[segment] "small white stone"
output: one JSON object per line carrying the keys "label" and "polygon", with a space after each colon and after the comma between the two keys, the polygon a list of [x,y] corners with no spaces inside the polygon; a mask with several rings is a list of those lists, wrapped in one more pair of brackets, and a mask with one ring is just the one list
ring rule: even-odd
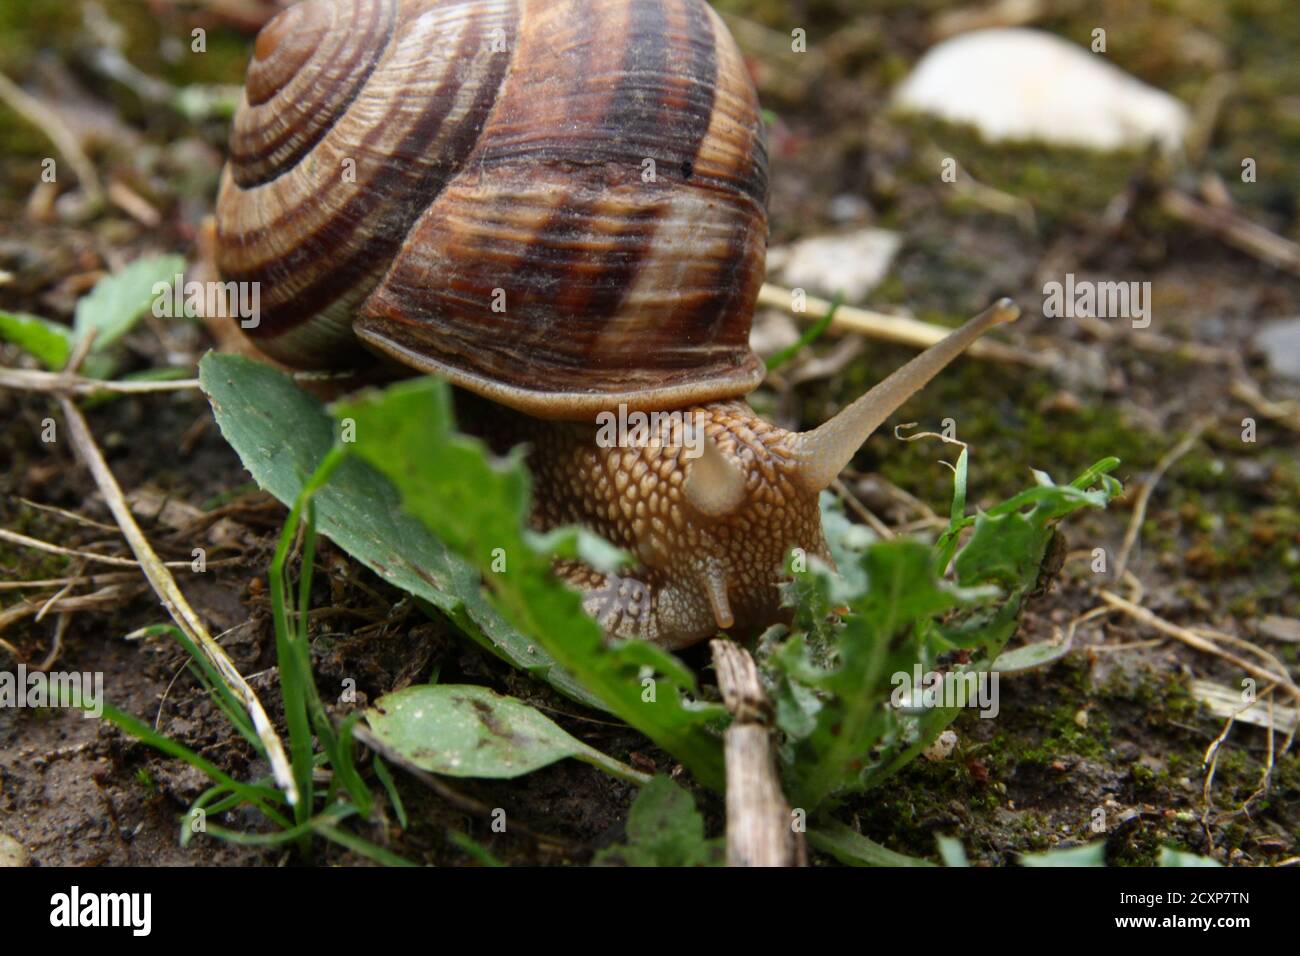
{"label": "small white stone", "polygon": [[772,309],[761,309],[755,314],[750,333],[750,346],[760,357],[767,358],[795,344],[800,338],[800,328],[788,314]]}
{"label": "small white stone", "polygon": [[26,867],[29,862],[29,854],[25,847],[15,839],[4,833],[0,833],[0,868],[11,867]]}
{"label": "small white stone", "polygon": [[868,228],[843,234],[818,236],[800,240],[788,246],[771,249],[768,254],[767,263],[769,274],[788,287],[804,289],[807,293],[827,298],[841,292],[846,302],[859,303],[888,273],[902,242],[900,234],[885,230]]}
{"label": "small white stone", "polygon": [[1105,53],[1094,53],[1050,33],[1030,29],[998,28],[962,34],[929,50],[895,93],[894,105],[901,110],[932,114],[949,121],[974,125],[988,141],[1038,141],[1110,151],[1125,148],[1142,148],[1153,141],[1169,152],[1180,149],[1190,122],[1190,112],[1181,101],[1136,79],[1107,61]]}
{"label": "small white stone", "polygon": [[943,761],[952,755],[958,741],[958,735],[953,730],[945,730],[922,752],[922,756],[931,761]]}
{"label": "small white stone", "polygon": [[1254,336],[1254,345],[1266,355],[1270,367],[1276,374],[1300,381],[1300,317],[1289,319],[1271,322],[1262,326]]}

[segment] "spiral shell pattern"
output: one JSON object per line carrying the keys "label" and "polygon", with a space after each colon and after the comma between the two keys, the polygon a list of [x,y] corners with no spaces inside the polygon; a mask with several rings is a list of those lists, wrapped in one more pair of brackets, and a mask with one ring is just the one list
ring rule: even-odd
{"label": "spiral shell pattern", "polygon": [[264,352],[292,366],[343,367],[359,360],[357,342],[537,416],[577,419],[620,402],[648,410],[743,395],[761,380],[762,367],[747,345],[752,310],[762,278],[766,230],[767,157],[757,99],[738,51],[718,16],[701,0],[306,0],[275,17],[257,38],[218,201],[218,264],[225,280],[261,283],[261,322],[249,332]]}

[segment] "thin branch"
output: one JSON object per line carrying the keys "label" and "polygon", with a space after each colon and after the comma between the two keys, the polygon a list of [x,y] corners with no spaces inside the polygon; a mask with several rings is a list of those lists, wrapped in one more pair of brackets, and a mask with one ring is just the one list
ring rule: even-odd
{"label": "thin branch", "polygon": [[1287,666],[1282,660],[1272,653],[1248,640],[1220,631],[1204,627],[1192,627],[1192,631],[1210,640],[1229,644],[1253,654],[1265,662],[1265,664],[1276,668],[1278,673],[1288,673]]}
{"label": "thin branch", "polygon": [[1203,780],[1202,799],[1204,807],[1201,818],[1201,823],[1210,851],[1214,850],[1214,841],[1210,818],[1213,811],[1212,794],[1213,781],[1217,767],[1218,754],[1236,720],[1236,713],[1228,717],[1220,733],[1210,744],[1203,757],[1204,776]]}
{"label": "thin branch", "polygon": [[174,578],[154,551],[134,518],[118,484],[102,455],[79,408],[68,397],[61,395],[59,401],[67,422],[72,443],[90,471],[113,516],[138,560],[147,579],[175,622],[201,651],[247,710],[264,748],[274,776],[290,804],[296,804],[300,798],[283,745],[255,692],[244,679],[221,646],[210,635],[182,593]]}
{"label": "thin branch", "polygon": [[1255,383],[1243,375],[1232,381],[1229,391],[1231,395],[1246,403],[1259,414],[1295,431],[1300,431],[1300,401],[1291,400],[1275,401],[1264,396]]}
{"label": "thin branch", "polygon": [[[0,581],[0,591],[19,590],[41,590],[61,587],[67,584],[79,585],[87,584],[99,587],[111,583],[121,583],[135,580],[137,576],[130,572],[111,572],[97,575],[79,575],[56,578],[27,581]],[[134,561],[131,566],[137,566]]]}
{"label": "thin branch", "polygon": [[66,631],[71,619],[71,614],[67,612],[59,613],[56,624],[55,631],[50,650],[42,661],[35,668],[43,672],[48,671],[58,659],[62,651]]}
{"label": "thin branch", "polygon": [[1076,316],[1072,321],[1091,336],[1105,343],[1120,341],[1140,351],[1173,355],[1184,360],[1207,364],[1237,365],[1240,361],[1240,351],[1233,350],[1196,342],[1177,340],[1161,334],[1140,330],[1135,330],[1124,324],[1112,324],[1091,316]]}
{"label": "thin branch", "polygon": [[70,394],[87,395],[105,393],[131,394],[195,390],[199,388],[199,379],[191,379],[160,381],[112,381],[100,380],[62,373],[20,369],[0,368],[0,386],[19,390],[57,394]]}
{"label": "thin branch", "polygon": [[102,204],[104,192],[94,166],[83,150],[75,135],[57,112],[13,83],[8,77],[0,72],[0,100],[30,123],[40,129],[69,163],[88,198],[95,205]]}
{"label": "thin branch", "polygon": [[1260,260],[1300,276],[1300,246],[1249,220],[1233,209],[1212,207],[1174,189],[1164,189],[1159,198],[1161,210],[1174,218],[1208,233]]}
{"label": "thin branch", "polygon": [[56,603],[68,594],[74,585],[66,583],[62,588],[46,601],[42,607],[37,612],[34,619],[34,623],[39,623]]}
{"label": "thin branch", "polygon": [[38,614],[44,607],[61,614],[75,611],[96,610],[109,610],[121,605],[124,601],[135,597],[143,590],[142,586],[129,584],[109,585],[89,594],[65,596],[51,602],[25,601],[0,610],[0,631],[4,630],[13,623]]}
{"label": "thin branch", "polygon": [[1132,515],[1118,556],[1115,563],[1115,578],[1121,581],[1127,568],[1131,552],[1137,541],[1153,491],[1170,467],[1190,451],[1213,419],[1201,418],[1184,437],[1160,459],[1151,474],[1143,483],[1136,499]]}
{"label": "thin branch", "polygon": [[887,540],[896,537],[895,531],[863,504],[844,483],[841,479],[837,478],[831,483],[831,488],[837,496],[877,534],[882,538]]}
{"label": "thin branch", "polygon": [[[948,336],[953,329],[915,319],[886,314],[841,304],[835,309],[830,329],[841,332],[855,332],[872,338],[922,349],[930,347]],[[832,302],[812,296],[805,296],[805,310],[795,313],[792,290],[765,283],[759,291],[758,304],[784,311],[804,320],[817,321],[831,313]],[[1043,368],[1051,365],[1051,357],[1001,344],[990,340],[982,340],[973,343],[966,351],[967,355]]]}
{"label": "thin branch", "polygon": [[1196,649],[1228,661],[1262,682],[1271,684],[1275,683],[1284,688],[1296,699],[1300,701],[1300,690],[1287,673],[1274,673],[1222,648],[1191,631],[1170,622],[1147,609],[1137,605],[1103,588],[1098,592],[1100,598],[1112,607],[1143,623]]}
{"label": "thin branch", "polygon": [[761,685],[753,659],[746,650],[731,641],[719,639],[710,643],[720,690],[733,720],[724,735],[726,769],[727,865],[751,867],[764,866],[789,867],[806,864],[806,853],[794,827],[792,813],[781,789],[773,757],[771,735],[772,705]]}
{"label": "thin branch", "polygon": [[102,523],[72,511],[54,506],[33,501],[19,496],[17,500],[24,505],[45,512],[58,515],[79,524],[114,533],[119,533],[119,529],[114,525]]}
{"label": "thin branch", "polygon": [[[0,529],[0,540],[54,554],[83,559],[113,566],[134,568],[139,567],[140,563],[132,559],[100,554],[67,548],[4,529]],[[165,562],[165,567],[178,568],[191,568],[191,562],[185,561]]]}

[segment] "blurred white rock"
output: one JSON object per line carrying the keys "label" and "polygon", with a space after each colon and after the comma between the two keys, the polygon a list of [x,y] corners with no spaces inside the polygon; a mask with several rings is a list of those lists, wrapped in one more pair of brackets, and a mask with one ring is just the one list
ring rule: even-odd
{"label": "blurred white rock", "polygon": [[901,235],[885,230],[869,228],[848,233],[807,238],[787,246],[771,248],[767,253],[768,278],[793,288],[802,288],[808,293],[828,298],[842,292],[846,303],[859,303],[887,275],[901,243]]}
{"label": "blurred white rock", "polygon": [[922,752],[922,756],[929,761],[936,762],[944,760],[951,756],[958,742],[958,736],[953,730],[945,730]]}
{"label": "blurred white rock", "polygon": [[1266,323],[1254,335],[1254,345],[1266,355],[1271,369],[1276,373],[1288,378],[1300,380],[1300,317]]}
{"label": "blurred white rock", "polygon": [[1095,53],[1050,33],[1031,29],[997,28],[962,34],[929,50],[895,92],[894,105],[900,110],[932,114],[948,121],[975,125],[988,141],[1038,141],[1110,151],[1129,147],[1142,148],[1153,141],[1168,152],[1180,149],[1190,122],[1190,110],[1178,99],[1138,80],[1107,61],[1104,53]]}
{"label": "blurred white rock", "polygon": [[23,845],[13,838],[4,833],[0,832],[0,867],[26,867],[30,861],[29,853]]}
{"label": "blurred white rock", "polygon": [[775,309],[766,308],[757,310],[751,324],[749,343],[752,350],[762,358],[766,359],[791,346],[798,342],[801,335],[800,328],[789,315]]}

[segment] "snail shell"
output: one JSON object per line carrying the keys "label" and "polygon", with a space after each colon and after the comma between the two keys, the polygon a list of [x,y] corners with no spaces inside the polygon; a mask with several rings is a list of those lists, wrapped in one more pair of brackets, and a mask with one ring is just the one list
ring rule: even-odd
{"label": "snail shell", "polygon": [[261,350],[291,366],[323,368],[357,363],[357,341],[420,370],[436,372],[497,401],[545,418],[579,418],[622,401],[646,410],[745,395],[762,379],[762,366],[747,345],[752,310],[762,278],[766,230],[767,155],[756,95],[738,51],[721,21],[703,0],[308,0],[281,13],[260,33],[235,121],[218,203],[218,265],[226,280],[261,283],[261,324],[249,331]]}

